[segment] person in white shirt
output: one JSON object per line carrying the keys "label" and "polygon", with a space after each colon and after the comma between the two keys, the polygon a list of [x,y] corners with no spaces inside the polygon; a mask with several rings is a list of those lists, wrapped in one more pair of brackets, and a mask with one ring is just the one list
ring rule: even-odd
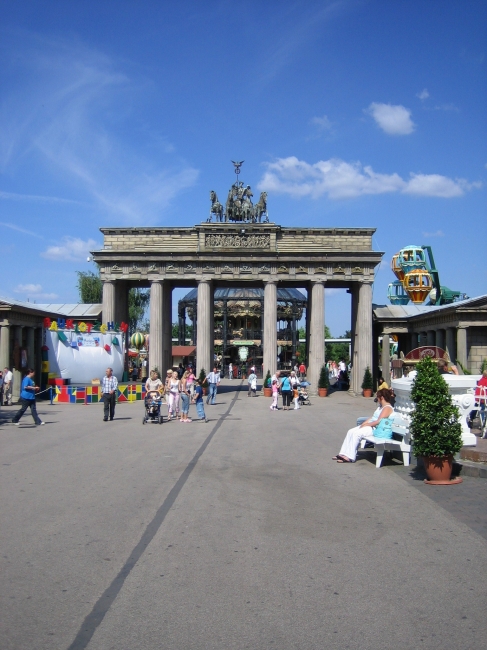
{"label": "person in white shirt", "polygon": [[215,365],[212,372],[207,375],[206,380],[208,384],[208,394],[206,404],[210,404],[215,405],[216,401],[217,388],[221,380],[220,375]]}
{"label": "person in white shirt", "polygon": [[8,369],[10,368],[5,367],[3,375],[3,405],[12,406],[12,391],[13,373]]}
{"label": "person in white shirt", "polygon": [[228,370],[229,375],[229,379],[232,380],[233,378],[233,367],[232,363],[229,363]]}
{"label": "person in white shirt", "polygon": [[257,383],[257,377],[255,373],[255,369],[253,367],[250,374],[248,378],[248,397],[253,396],[251,395],[256,396]]}

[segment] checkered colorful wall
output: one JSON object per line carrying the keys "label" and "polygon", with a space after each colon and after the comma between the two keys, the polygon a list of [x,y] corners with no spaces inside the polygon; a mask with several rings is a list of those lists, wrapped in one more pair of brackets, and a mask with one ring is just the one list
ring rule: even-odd
{"label": "checkered colorful wall", "polygon": [[[64,386],[53,386],[54,393],[53,402],[58,403],[85,404],[99,403],[101,396],[101,386],[75,386],[68,385]],[[117,402],[130,402],[144,400],[146,391],[144,384],[119,384],[117,391]]]}

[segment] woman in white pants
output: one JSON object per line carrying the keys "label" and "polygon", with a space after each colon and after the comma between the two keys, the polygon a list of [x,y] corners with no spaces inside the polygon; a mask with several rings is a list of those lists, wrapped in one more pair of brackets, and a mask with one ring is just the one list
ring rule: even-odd
{"label": "woman in white pants", "polygon": [[376,397],[380,407],[374,412],[373,416],[358,426],[354,427],[348,431],[339,453],[333,459],[340,463],[346,463],[355,462],[359,444],[362,439],[371,436],[382,438],[392,438],[392,425],[394,414],[394,410],[390,403],[392,399],[392,391],[389,389],[382,389],[377,391]]}

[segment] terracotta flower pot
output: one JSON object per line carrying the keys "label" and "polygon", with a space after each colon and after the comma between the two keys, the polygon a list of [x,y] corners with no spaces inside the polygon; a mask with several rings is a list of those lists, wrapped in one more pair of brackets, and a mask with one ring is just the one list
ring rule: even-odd
{"label": "terracotta flower pot", "polygon": [[367,398],[373,397],[372,396],[372,392],[374,392],[370,389],[363,389],[363,396]]}
{"label": "terracotta flower pot", "polygon": [[439,481],[449,481],[451,477],[453,465],[453,456],[452,455],[444,457],[427,456],[423,457],[423,461],[425,470],[428,480]]}
{"label": "terracotta flower pot", "polygon": [[272,389],[268,387],[265,387],[263,390],[264,397],[272,397]]}
{"label": "terracotta flower pot", "polygon": [[326,397],[327,395],[328,389],[326,388],[318,388],[318,393],[319,397]]}

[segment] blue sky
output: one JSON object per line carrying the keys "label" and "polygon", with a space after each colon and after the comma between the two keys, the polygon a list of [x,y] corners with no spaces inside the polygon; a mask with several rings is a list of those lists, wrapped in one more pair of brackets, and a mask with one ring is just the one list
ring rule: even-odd
{"label": "blue sky", "polygon": [[[388,265],[393,254],[406,244],[432,245],[442,284],[474,296],[487,292],[486,252],[487,122],[486,80],[487,2],[453,0],[277,2],[107,2],[2,2],[2,26],[0,30],[0,252],[2,263],[0,295],[40,302],[76,302],[76,269],[88,270],[87,252],[102,245],[100,226],[191,225],[207,219],[211,188],[224,198],[234,178],[230,160],[245,160],[240,178],[255,190],[266,189],[271,220],[285,226],[334,227],[377,227],[373,246],[386,254],[374,286],[374,302],[385,303],[388,283],[394,279]],[[349,300],[344,292],[329,292],[326,304],[326,321],[335,336],[349,328]]]}

